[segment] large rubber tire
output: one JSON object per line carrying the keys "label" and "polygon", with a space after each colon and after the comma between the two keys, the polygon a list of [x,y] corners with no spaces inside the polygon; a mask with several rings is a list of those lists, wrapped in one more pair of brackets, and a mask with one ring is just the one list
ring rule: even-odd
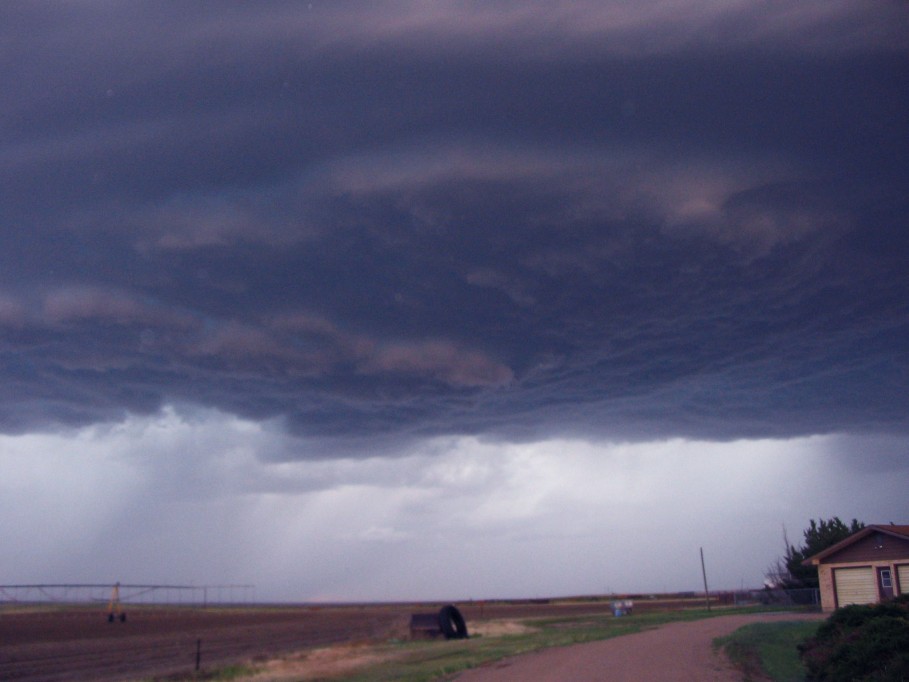
{"label": "large rubber tire", "polygon": [[453,604],[442,607],[439,613],[439,626],[446,639],[464,639],[469,637],[465,621],[459,610]]}

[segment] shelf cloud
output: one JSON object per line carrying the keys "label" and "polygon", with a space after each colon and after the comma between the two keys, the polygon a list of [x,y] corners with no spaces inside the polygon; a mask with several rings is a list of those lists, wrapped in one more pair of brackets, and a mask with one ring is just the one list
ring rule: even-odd
{"label": "shelf cloud", "polygon": [[[203,3],[40,6],[14,2],[0,9],[5,72],[0,81],[0,430],[8,439],[94,434],[128,424],[239,420],[259,434],[249,456],[262,467],[309,466],[428,457],[445,443],[532,447],[536,443],[728,443],[824,439],[843,472],[863,461],[858,443],[878,442],[873,469],[906,472],[909,419],[909,314],[906,89],[907,7],[897,2],[722,2],[687,0],[632,6],[620,2],[480,3]],[[379,524],[363,531],[367,543],[407,538]],[[256,495],[287,485],[262,472]]]}

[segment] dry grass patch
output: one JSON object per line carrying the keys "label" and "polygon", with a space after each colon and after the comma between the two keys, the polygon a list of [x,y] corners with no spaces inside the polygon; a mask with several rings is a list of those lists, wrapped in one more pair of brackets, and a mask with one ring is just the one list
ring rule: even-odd
{"label": "dry grass patch", "polygon": [[[256,664],[256,672],[250,676],[238,678],[244,682],[286,682],[306,680],[327,680],[341,678],[366,667],[403,660],[412,654],[408,650],[375,644],[361,643],[349,643],[325,647],[270,660]],[[470,626],[470,634],[474,637],[489,638],[533,633],[538,629],[516,620],[505,619],[479,622]]]}
{"label": "dry grass patch", "polygon": [[302,680],[317,680],[339,678],[361,668],[395,660],[402,655],[370,644],[341,644],[312,650],[289,656],[270,660],[257,665],[257,672],[251,676],[242,678],[244,682],[284,682]]}
{"label": "dry grass patch", "polygon": [[523,622],[515,620],[494,620],[490,621],[484,621],[469,625],[468,629],[470,636],[491,637],[525,634],[535,632],[539,628],[532,627]]}

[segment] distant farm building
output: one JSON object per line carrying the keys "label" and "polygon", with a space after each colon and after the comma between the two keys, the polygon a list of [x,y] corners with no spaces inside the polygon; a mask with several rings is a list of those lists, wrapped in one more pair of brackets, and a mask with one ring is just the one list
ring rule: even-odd
{"label": "distant farm building", "polygon": [[889,525],[868,526],[821,552],[805,560],[806,565],[815,565],[818,569],[822,609],[829,611],[851,604],[869,604],[887,600],[901,594],[909,593],[909,525]]}

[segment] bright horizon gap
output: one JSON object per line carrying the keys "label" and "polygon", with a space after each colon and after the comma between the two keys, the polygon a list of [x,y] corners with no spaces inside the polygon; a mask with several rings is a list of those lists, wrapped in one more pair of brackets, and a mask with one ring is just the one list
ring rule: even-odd
{"label": "bright horizon gap", "polygon": [[[726,443],[671,441],[616,444],[564,439],[531,443],[490,442],[470,437],[436,439],[400,457],[269,462],[268,453],[288,447],[287,436],[218,412],[185,416],[171,408],[154,417],[131,417],[121,424],[81,429],[67,435],[0,436],[0,461],[6,474],[5,514],[17,508],[21,527],[47,526],[42,536],[32,538],[32,567],[17,574],[22,582],[62,582],[61,569],[88,582],[98,577],[93,568],[100,547],[113,577],[130,575],[132,583],[153,583],[161,577],[145,569],[149,550],[184,556],[168,579],[185,584],[254,584],[261,601],[339,602],[562,597],[614,593],[701,592],[698,548],[704,546],[710,589],[759,588],[765,570],[782,552],[782,527],[794,538],[809,519],[828,513],[875,522],[887,512],[885,505],[837,508],[830,498],[843,493],[815,475],[848,451],[875,447],[875,440],[833,436]],[[329,591],[324,588],[349,561],[369,561],[374,581]],[[567,586],[561,561],[554,571],[541,571],[528,558],[554,543],[571,567],[572,584]],[[759,535],[743,543],[737,527],[747,519],[760,522]],[[158,503],[138,517],[136,505],[150,489],[158,490]],[[155,457],[170,472],[164,480],[136,452]],[[40,501],[41,516],[24,517],[25,500]],[[74,545],[67,538],[93,529],[91,542]],[[492,564],[476,557],[496,556],[497,547],[515,548]],[[681,569],[668,574],[660,567],[660,553]],[[187,460],[183,455],[190,446],[212,454]],[[47,471],[53,471],[66,488],[48,487]],[[52,568],[62,546],[66,551],[66,564]],[[374,512],[365,517],[354,512],[364,504]],[[209,552],[194,551],[203,535]],[[414,580],[415,565],[430,578]],[[5,542],[23,542],[7,529]],[[67,526],[39,521],[66,518]],[[442,527],[448,540],[440,544],[437,534]],[[737,510],[717,517],[715,508]],[[858,477],[846,486],[862,487]],[[192,509],[192,524],[183,520]],[[802,498],[798,508],[788,500]]]}

